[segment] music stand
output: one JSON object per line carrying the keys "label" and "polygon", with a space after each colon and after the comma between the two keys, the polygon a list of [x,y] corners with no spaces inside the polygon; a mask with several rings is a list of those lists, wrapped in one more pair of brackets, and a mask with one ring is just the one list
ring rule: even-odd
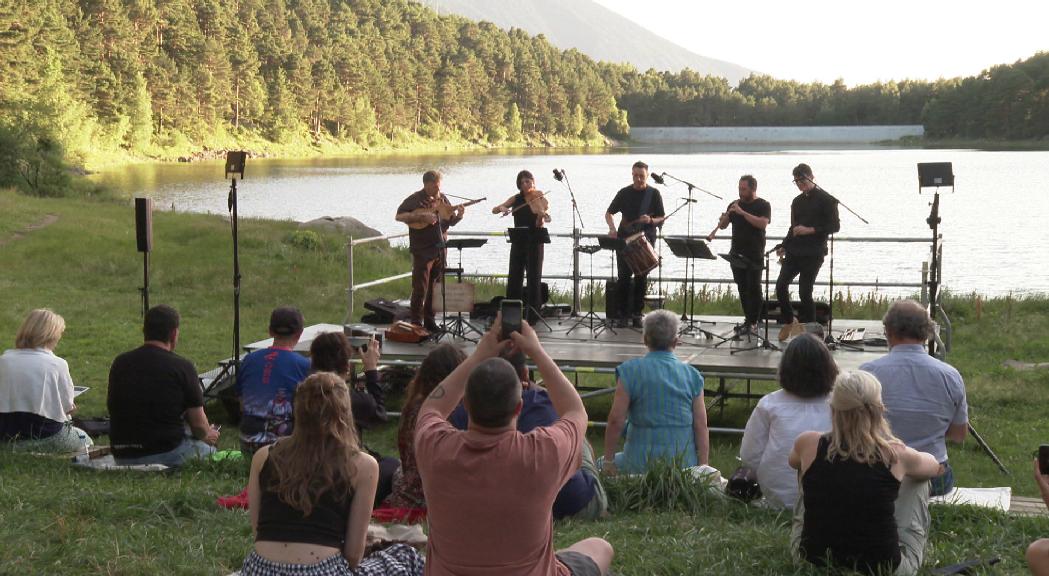
{"label": "music stand", "polygon": [[610,320],[602,318],[594,312],[594,292],[593,255],[602,249],[601,245],[578,246],[577,251],[589,255],[589,261],[590,275],[589,282],[589,309],[587,313],[579,317],[576,321],[566,332],[566,334],[570,333],[581,325],[589,322],[589,327],[592,334],[599,333],[606,329],[610,330],[613,334],[617,334],[611,326]]}
{"label": "music stand", "polygon": [[[609,250],[612,254],[612,270],[617,270],[617,264],[616,259],[621,252],[626,248],[626,243],[623,238],[607,236],[597,237],[599,248],[605,250]],[[612,328],[614,319],[608,318],[606,312],[606,324],[605,328],[613,332],[613,334],[617,334]],[[607,308],[607,302],[608,294],[606,294],[606,310]],[[619,302],[616,302],[617,308],[619,308]],[[623,298],[622,293],[617,296]],[[598,332],[602,331],[599,328]]]}
{"label": "music stand", "polygon": [[[471,323],[463,319],[461,311],[457,311],[456,316],[449,321],[447,311],[447,292],[442,280],[442,321],[440,334],[434,339],[439,342],[446,334],[476,343],[477,339],[467,337],[466,334],[470,332],[483,336],[483,332]],[[464,239],[448,239],[438,245],[443,248],[452,248],[458,250],[458,267],[455,271],[457,283],[461,284],[463,271],[462,262],[462,249],[467,248],[475,248],[487,244],[487,239],[479,238],[466,238]],[[446,265],[441,276],[446,276],[448,272]]]}
{"label": "music stand", "polygon": [[[514,244],[521,243],[526,245],[547,244],[551,242],[548,230],[544,227],[537,228],[525,227],[512,227],[507,229],[508,242]],[[539,310],[529,298],[524,299],[528,303],[526,311],[526,316],[528,310],[534,313],[535,317],[544,325],[549,332],[553,332],[552,328],[545,320]],[[534,281],[537,285],[541,282],[539,278],[533,279],[529,273],[526,286],[531,285]],[[525,289],[526,295],[531,296],[530,291]]]}
{"label": "music stand", "polygon": [[[679,258],[690,260],[698,259],[717,260],[703,239],[678,236],[668,236],[663,238],[673,254]],[[694,273],[687,273],[687,281],[689,285],[689,293],[688,300],[683,306],[681,334],[692,333],[697,330],[707,338],[718,338],[725,342],[726,338],[701,328],[702,321],[695,320],[695,293],[694,284],[695,280]]]}

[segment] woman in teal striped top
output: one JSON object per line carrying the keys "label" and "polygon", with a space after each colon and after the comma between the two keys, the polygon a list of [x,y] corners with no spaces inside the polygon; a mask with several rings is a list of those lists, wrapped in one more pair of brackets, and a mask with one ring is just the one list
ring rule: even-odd
{"label": "woman in teal striped top", "polygon": [[[708,464],[709,438],[703,392],[703,377],[695,368],[679,360],[673,352],[678,342],[679,318],[670,311],[659,310],[644,316],[643,339],[649,351],[645,356],[624,362],[616,369],[617,385],[605,435],[605,446],[602,470],[610,474],[643,472],[654,459],[679,460],[683,467]],[[622,452],[616,452],[620,437],[626,431],[626,439]]]}

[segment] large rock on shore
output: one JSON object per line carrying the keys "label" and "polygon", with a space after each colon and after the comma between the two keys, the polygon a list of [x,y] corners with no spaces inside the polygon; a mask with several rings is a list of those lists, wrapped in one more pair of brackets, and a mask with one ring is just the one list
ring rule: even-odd
{"label": "large rock on shore", "polygon": [[[304,222],[299,224],[299,228],[314,228],[318,229],[338,232],[355,240],[383,235],[381,232],[368,226],[356,219],[348,216],[336,217],[327,216]],[[384,240],[377,243],[389,246],[389,242]]]}

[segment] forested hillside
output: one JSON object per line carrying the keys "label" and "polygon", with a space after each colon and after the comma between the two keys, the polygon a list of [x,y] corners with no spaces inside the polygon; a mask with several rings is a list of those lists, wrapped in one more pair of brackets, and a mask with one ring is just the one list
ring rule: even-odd
{"label": "forested hillside", "polygon": [[561,51],[541,37],[436,13],[410,0],[7,0],[0,4],[0,186],[15,185],[36,194],[57,194],[69,189],[69,166],[81,166],[93,156],[165,157],[205,147],[275,147],[281,150],[348,150],[426,142],[461,142],[477,145],[572,143],[629,136],[629,124],[687,126],[925,124],[929,134],[939,137],[998,138],[1042,138],[1049,134],[1049,53],[961,80],[887,82],[864,86],[806,84],[753,75],[733,88],[725,79],[691,72],[639,71],[628,65],[597,62],[575,50]]}

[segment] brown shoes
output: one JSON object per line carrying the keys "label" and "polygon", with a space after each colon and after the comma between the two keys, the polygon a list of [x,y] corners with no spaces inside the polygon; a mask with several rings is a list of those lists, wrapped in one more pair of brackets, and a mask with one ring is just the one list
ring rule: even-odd
{"label": "brown shoes", "polygon": [[805,327],[795,318],[791,323],[783,325],[779,333],[778,340],[781,342],[797,336],[805,332]]}

